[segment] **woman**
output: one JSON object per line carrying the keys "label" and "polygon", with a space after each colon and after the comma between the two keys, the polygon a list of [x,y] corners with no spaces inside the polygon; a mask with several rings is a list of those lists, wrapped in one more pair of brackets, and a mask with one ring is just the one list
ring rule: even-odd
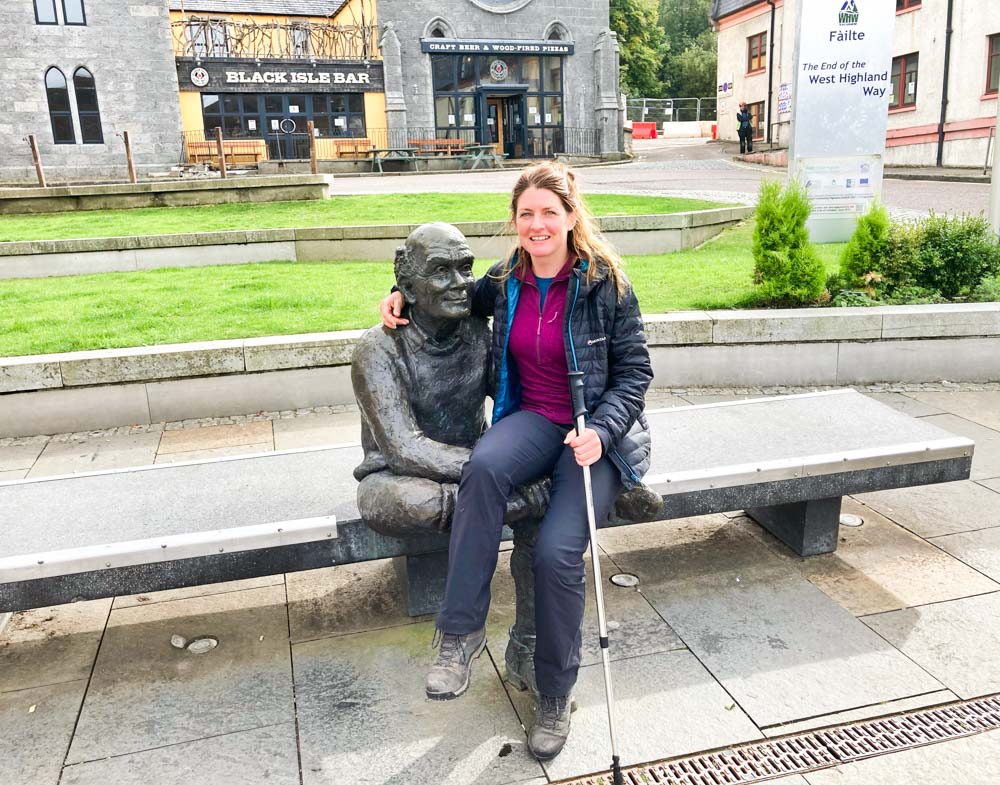
{"label": "woman", "polygon": [[[443,607],[437,619],[438,657],[427,678],[426,693],[431,699],[455,699],[468,688],[472,662],[486,646],[485,626],[506,501],[515,487],[549,474],[552,479],[550,500],[534,549],[536,634],[535,673],[539,695],[535,721],[529,732],[528,747],[538,760],[549,760],[561,751],[570,730],[570,693],[576,681],[580,658],[580,631],[585,602],[584,554],[589,541],[582,467],[590,465],[596,518],[604,521],[622,489],[638,483],[649,462],[649,428],[641,412],[652,373],[638,304],[615,251],[599,237],[593,219],[581,201],[574,173],[560,164],[543,163],[524,170],[512,191],[511,210],[519,247],[475,283],[472,311],[481,316],[493,316],[492,358],[495,377],[493,423],[474,448],[462,474],[451,529],[448,576]],[[584,371],[588,425],[582,434],[576,435],[567,373],[576,370]],[[402,299],[397,293],[382,301],[382,319],[389,328],[407,322],[400,318]]]}

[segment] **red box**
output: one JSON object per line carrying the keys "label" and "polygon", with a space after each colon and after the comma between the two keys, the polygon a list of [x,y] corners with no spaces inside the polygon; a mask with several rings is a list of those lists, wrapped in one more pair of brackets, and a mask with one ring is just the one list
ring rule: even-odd
{"label": "red box", "polygon": [[633,135],[633,139],[656,139],[657,137],[656,124],[653,122],[632,122]]}

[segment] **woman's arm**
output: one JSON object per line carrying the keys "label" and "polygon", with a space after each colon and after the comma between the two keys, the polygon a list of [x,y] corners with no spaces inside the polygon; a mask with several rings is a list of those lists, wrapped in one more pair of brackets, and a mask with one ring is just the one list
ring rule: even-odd
{"label": "woman's arm", "polygon": [[644,408],[644,397],[653,377],[650,358],[638,302],[629,284],[625,297],[615,304],[613,321],[609,332],[608,361],[608,384],[592,414],[587,425],[598,432],[605,450],[618,441],[628,432]]}

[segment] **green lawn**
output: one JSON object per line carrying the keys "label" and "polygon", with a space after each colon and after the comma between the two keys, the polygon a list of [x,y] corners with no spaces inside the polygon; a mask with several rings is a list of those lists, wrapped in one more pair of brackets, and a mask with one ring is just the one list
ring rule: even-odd
{"label": "green lawn", "polygon": [[[128,273],[0,281],[0,322],[0,357],[220,339],[366,328],[377,321],[377,303],[392,286],[392,265],[382,262],[307,264],[271,263],[193,268],[170,268]],[[745,224],[694,250],[662,255],[629,257],[625,263],[645,314],[674,310],[736,307],[752,293],[751,224]],[[829,272],[835,272],[841,245],[818,246]],[[477,262],[477,273],[481,275],[491,261]]]}
{"label": "green lawn", "polygon": [[[34,215],[0,216],[0,242],[167,234],[231,230],[324,226],[421,223],[435,220],[450,222],[504,220],[508,213],[508,193],[422,193],[342,196],[322,201],[309,201],[229,204],[192,207],[83,211]],[[596,215],[646,214],[669,213],[729,206],[725,204],[680,198],[644,196],[595,194],[585,198],[588,205]]]}

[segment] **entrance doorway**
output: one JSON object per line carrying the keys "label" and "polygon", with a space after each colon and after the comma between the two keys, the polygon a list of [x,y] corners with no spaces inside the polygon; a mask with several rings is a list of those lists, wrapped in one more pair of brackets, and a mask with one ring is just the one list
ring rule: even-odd
{"label": "entrance doorway", "polygon": [[525,150],[524,94],[519,92],[515,94],[485,96],[485,125],[482,136],[484,144],[493,144],[498,153],[506,154],[508,158],[515,159],[523,158]]}

